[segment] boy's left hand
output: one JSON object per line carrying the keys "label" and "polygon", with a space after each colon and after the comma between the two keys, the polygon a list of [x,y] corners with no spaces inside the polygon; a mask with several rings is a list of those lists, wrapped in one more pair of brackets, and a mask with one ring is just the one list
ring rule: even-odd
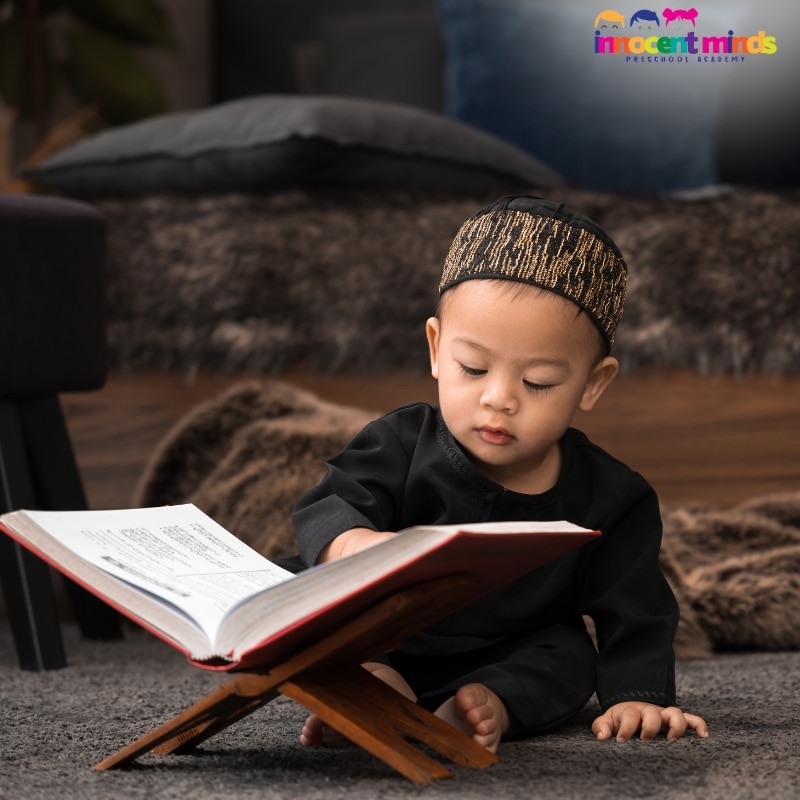
{"label": "boy's left hand", "polygon": [[701,717],[683,712],[677,707],[665,707],[638,701],[627,701],[612,706],[603,714],[595,719],[592,725],[592,731],[598,740],[608,739],[615,735],[618,741],[630,739],[640,730],[640,739],[653,739],[661,732],[665,733],[668,740],[680,739],[688,729],[693,729],[698,737],[705,738],[709,736],[707,724]]}

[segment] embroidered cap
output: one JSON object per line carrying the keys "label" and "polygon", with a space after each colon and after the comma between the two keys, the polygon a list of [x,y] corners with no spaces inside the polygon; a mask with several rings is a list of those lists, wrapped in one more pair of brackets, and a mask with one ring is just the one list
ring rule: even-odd
{"label": "embroidered cap", "polygon": [[505,279],[529,283],[557,293],[574,302],[587,313],[600,330],[610,351],[614,342],[617,326],[622,315],[627,281],[627,267],[620,251],[608,235],[591,219],[559,203],[533,196],[508,196],[497,201],[478,213],[462,225],[452,244],[445,262],[439,289],[440,294],[458,283],[472,279]]}

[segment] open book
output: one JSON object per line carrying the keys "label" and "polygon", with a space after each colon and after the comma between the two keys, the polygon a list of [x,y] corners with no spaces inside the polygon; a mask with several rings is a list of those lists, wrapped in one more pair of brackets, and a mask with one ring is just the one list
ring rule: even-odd
{"label": "open book", "polygon": [[591,540],[600,533],[565,522],[480,523],[461,526],[415,527],[351,556],[317,566],[296,575],[267,560],[191,504],[152,508],[103,511],[16,511],[0,516],[0,528],[60,571],[187,655],[199,667],[228,670],[270,667],[399,589],[444,575],[464,573],[478,577],[476,598]]}

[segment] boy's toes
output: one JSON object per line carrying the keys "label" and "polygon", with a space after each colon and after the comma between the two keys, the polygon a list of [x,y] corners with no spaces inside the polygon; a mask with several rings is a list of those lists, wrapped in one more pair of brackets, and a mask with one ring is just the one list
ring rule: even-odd
{"label": "boy's toes", "polygon": [[509,729],[509,718],[505,706],[498,696],[482,684],[467,684],[459,689],[454,697],[444,703],[436,712],[438,716],[464,732],[491,752],[495,752],[503,735]]}
{"label": "boy's toes", "polygon": [[321,746],[336,747],[349,745],[351,742],[343,735],[325,723],[321,718],[313,713],[306,721],[300,735],[300,743],[304,746]]}
{"label": "boy's toes", "polygon": [[321,746],[323,743],[324,722],[316,715],[312,715],[307,718],[300,735],[300,743],[305,746]]}

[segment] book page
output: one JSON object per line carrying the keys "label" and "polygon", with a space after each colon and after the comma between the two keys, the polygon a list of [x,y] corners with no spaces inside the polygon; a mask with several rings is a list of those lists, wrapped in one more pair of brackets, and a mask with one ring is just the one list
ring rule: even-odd
{"label": "book page", "polygon": [[176,606],[196,622],[212,643],[226,614],[236,605],[267,587],[286,580],[294,575],[261,556],[192,505],[179,505],[156,508],[110,511],[73,512],[27,511],[28,516],[42,528],[60,540],[87,562]]}
{"label": "book page", "polygon": [[405,529],[402,533],[430,530],[436,530],[446,533],[455,533],[460,532],[484,534],[497,534],[508,535],[512,534],[527,535],[534,533],[541,533],[586,532],[591,530],[564,520],[528,520],[526,521],[505,521],[479,522],[430,526],[421,525]]}

